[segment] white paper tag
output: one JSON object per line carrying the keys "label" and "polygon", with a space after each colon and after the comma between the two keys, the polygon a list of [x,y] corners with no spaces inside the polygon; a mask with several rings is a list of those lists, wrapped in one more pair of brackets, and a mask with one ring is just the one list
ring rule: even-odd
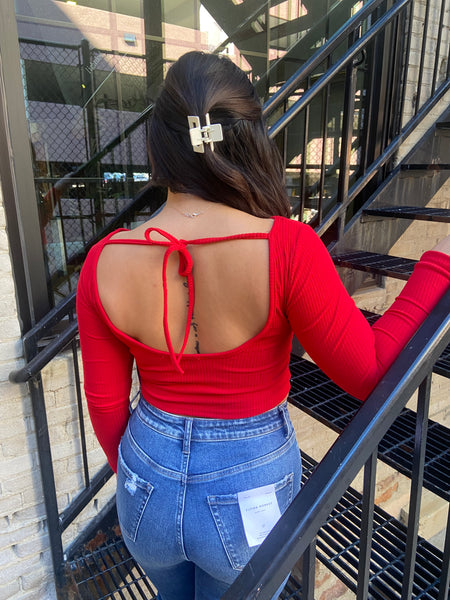
{"label": "white paper tag", "polygon": [[281,515],[275,491],[275,485],[272,484],[238,493],[238,501],[244,528],[247,540],[250,547],[258,545],[262,543]]}

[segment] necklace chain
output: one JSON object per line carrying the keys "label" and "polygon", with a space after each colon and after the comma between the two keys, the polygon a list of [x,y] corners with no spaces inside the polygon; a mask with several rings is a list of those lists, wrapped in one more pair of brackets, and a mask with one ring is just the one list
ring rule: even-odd
{"label": "necklace chain", "polygon": [[179,211],[182,215],[187,217],[190,218],[194,218],[204,214],[205,211],[197,211],[193,212],[183,211]]}
{"label": "necklace chain", "polygon": [[195,218],[204,214],[205,214],[210,207],[209,206],[204,210],[190,211],[188,210],[184,211],[174,206],[170,206],[182,215],[188,218]]}

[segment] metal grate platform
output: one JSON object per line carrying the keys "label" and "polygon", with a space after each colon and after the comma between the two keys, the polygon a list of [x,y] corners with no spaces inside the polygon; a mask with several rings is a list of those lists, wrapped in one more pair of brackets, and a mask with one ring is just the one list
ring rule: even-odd
{"label": "metal grate platform", "polygon": [[[290,363],[291,375],[291,390],[289,398],[291,403],[339,433],[348,424],[360,406],[361,402],[346,393],[329,379],[316,365],[304,359],[293,356]],[[424,487],[450,502],[450,430],[438,423],[429,420],[425,461]],[[379,445],[378,455],[380,459],[409,477],[411,473],[415,436],[415,412],[405,408]]]}
{"label": "metal grate platform", "polygon": [[[433,372],[445,377],[450,378],[450,343],[442,353],[438,360],[435,364],[433,368]],[[365,317],[368,322],[371,326],[382,316],[379,314],[364,310],[361,310],[361,312]]]}
{"label": "metal grate platform", "polygon": [[393,277],[398,279],[407,280],[411,274],[417,261],[410,259],[362,251],[353,251],[332,256],[334,262],[337,267],[345,267],[368,272],[379,275]]}
{"label": "metal grate platform", "polygon": [[[361,514],[362,496],[355,489],[349,488],[320,531],[317,540],[317,557],[340,579],[352,590],[356,592],[361,528]],[[406,526],[375,505],[374,521],[370,567],[369,597],[374,600],[396,600],[401,598],[402,580],[405,558],[407,531]],[[415,599],[437,600],[439,592],[439,583],[443,562],[443,553],[424,539],[418,537],[413,593]],[[311,458],[303,455],[304,468],[306,468],[305,479],[316,464]]]}
{"label": "metal grate platform", "polygon": [[420,207],[401,206],[397,207],[383,207],[363,210],[363,214],[366,216],[388,217],[397,218],[403,218],[413,220],[420,220],[450,223],[450,210],[446,209]]}
{"label": "metal grate platform", "polygon": [[156,592],[148,578],[129,553],[121,537],[117,535],[110,539],[106,540],[93,550],[85,549],[68,564],[67,573],[76,591],[78,600],[156,600]]}

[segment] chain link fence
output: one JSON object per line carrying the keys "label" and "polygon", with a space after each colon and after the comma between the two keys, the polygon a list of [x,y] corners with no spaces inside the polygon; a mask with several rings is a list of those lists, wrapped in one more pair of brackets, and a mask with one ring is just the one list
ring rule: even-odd
{"label": "chain link fence", "polygon": [[[86,40],[77,46],[66,46],[21,39],[20,44],[21,60],[26,109],[34,166],[36,196],[39,206],[42,238],[47,267],[48,282],[56,302],[75,288],[84,250],[120,212],[127,208],[150,176],[150,168],[146,147],[147,127],[145,122],[141,123],[124,138],[123,132],[135,123],[147,105],[145,56],[140,56],[90,48]],[[102,151],[109,143],[112,147],[106,155]],[[144,220],[145,213],[135,220]]]}

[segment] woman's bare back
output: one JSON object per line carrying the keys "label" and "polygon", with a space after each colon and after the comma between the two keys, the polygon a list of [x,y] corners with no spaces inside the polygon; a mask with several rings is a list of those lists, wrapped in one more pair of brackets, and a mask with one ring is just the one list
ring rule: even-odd
{"label": "woman's bare back", "polygon": [[[270,300],[269,285],[269,248],[267,239],[246,239],[187,246],[192,257],[195,300],[188,341],[185,349],[186,353],[211,353],[227,351],[239,346],[256,335],[263,329],[268,317]],[[110,319],[117,328],[148,346],[160,350],[168,350],[163,328],[164,298],[162,280],[163,258],[167,248],[160,246],[125,244],[109,244],[104,248],[98,262],[97,281],[101,302]],[[231,208],[182,194],[169,194],[168,202],[162,211],[146,223],[129,232],[119,232],[112,239],[145,240],[145,231],[150,227],[166,231],[176,238],[187,240],[223,237],[244,233],[269,233],[273,223],[272,219],[259,218]],[[180,350],[185,333],[189,298],[186,278],[179,275],[179,252],[173,252],[167,261],[168,321],[171,342],[176,352]],[[200,215],[190,218],[182,214],[194,204]],[[158,233],[152,232],[152,240],[165,240]]]}

